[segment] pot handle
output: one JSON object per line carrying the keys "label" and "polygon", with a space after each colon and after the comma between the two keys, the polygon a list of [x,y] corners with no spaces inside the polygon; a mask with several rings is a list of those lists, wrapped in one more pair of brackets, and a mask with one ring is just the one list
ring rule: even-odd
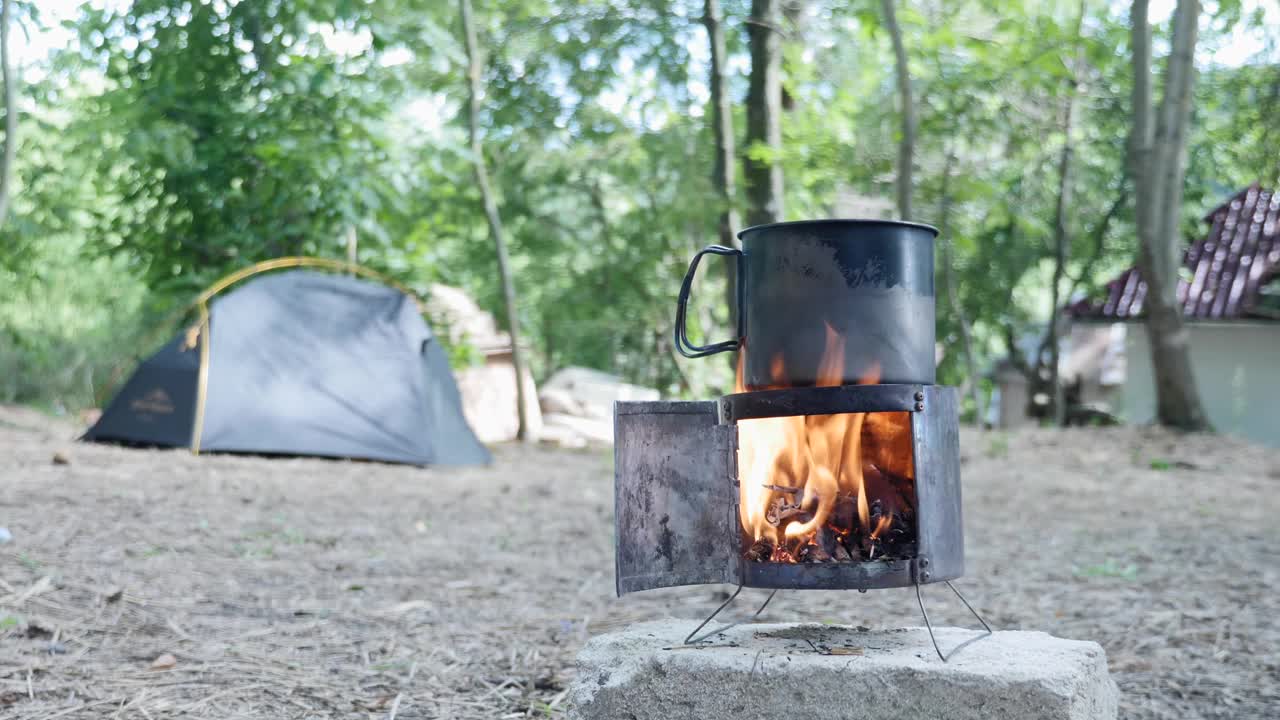
{"label": "pot handle", "polygon": [[[718,245],[711,245],[698,252],[692,259],[678,295],[676,320],[674,331],[675,346],[679,353],[686,358],[698,358],[726,351],[739,349],[744,332],[744,288],[742,268],[742,259],[745,255],[742,250]],[[736,285],[737,321],[737,335],[735,339],[702,346],[692,344],[688,339],[686,324],[687,307],[694,277],[701,258],[706,254],[713,254],[725,256],[737,256],[738,281]]]}

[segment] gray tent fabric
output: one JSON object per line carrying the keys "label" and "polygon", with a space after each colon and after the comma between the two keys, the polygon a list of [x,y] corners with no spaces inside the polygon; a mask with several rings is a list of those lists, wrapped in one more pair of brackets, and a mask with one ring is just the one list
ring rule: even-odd
{"label": "gray tent fabric", "polygon": [[[420,315],[413,299],[397,289],[365,280],[304,270],[295,270],[260,276],[212,301],[205,405],[200,451],[345,457],[426,465],[484,464],[491,456],[464,421],[459,394],[444,351]],[[86,439],[166,445],[190,443],[191,422],[174,411],[170,431],[162,438],[154,423],[138,429],[132,385],[145,393],[152,380],[148,366],[165,357],[170,345],[143,364],[94,427],[86,435]],[[195,367],[188,370],[192,389],[198,376],[198,351],[181,353],[188,366],[195,355]],[[186,419],[186,434],[180,443],[174,442],[181,419]]]}
{"label": "gray tent fabric", "polygon": [[126,443],[167,446],[188,446],[192,436],[199,365],[199,349],[185,346],[185,339],[180,335],[142,363],[126,382],[98,421],[84,436],[90,440],[108,440]]}

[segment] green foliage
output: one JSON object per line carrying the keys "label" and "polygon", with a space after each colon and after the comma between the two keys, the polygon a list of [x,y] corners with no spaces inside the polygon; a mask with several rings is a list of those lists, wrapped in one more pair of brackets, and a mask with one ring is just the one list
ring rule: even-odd
{"label": "green foliage", "polygon": [[257,260],[284,255],[333,253],[346,226],[357,226],[375,240],[385,239],[378,226],[360,223],[392,200],[401,169],[379,127],[390,88],[378,83],[376,51],[348,59],[327,50],[320,27],[345,38],[362,26],[361,6],[350,2],[189,3],[177,0],[139,0],[123,11],[87,10],[79,25],[83,59],[103,73],[106,90],[86,100],[79,130],[86,145],[98,146],[103,194],[117,194],[128,208],[99,227],[112,251],[136,257],[153,289],[169,293],[191,292],[218,275]]}
{"label": "green foliage", "polygon": [[[137,1],[90,4],[69,21],[78,42],[27,74],[12,214],[0,234],[0,400],[85,405],[115,366],[146,350],[139,331],[223,273],[266,258],[294,253],[342,257],[348,228],[356,228],[362,262],[390,274],[424,296],[435,281],[462,287],[499,318],[500,288],[459,115],[466,93],[455,3],[426,0],[261,0],[250,2]],[[692,253],[714,240],[718,202],[712,188],[706,45],[699,0],[486,0],[476,6],[485,61],[484,146],[509,233],[520,312],[537,376],[571,364],[607,369],[672,395],[707,396],[729,388],[729,363],[676,359],[669,339],[676,291]],[[914,219],[937,222],[945,190],[960,298],[982,366],[1007,350],[1008,339],[1039,334],[1048,315],[1052,227],[1064,101],[1074,78],[1082,85],[1070,219],[1069,286],[1088,293],[1131,262],[1136,249],[1122,168],[1128,123],[1127,16],[1122,8],[1090,1],[1078,35],[1075,5],[930,0],[899,4],[919,118]],[[788,11],[784,24],[784,142],[776,157],[785,171],[788,213],[795,218],[835,214],[840,196],[890,197],[899,129],[892,57],[876,3],[815,0]],[[1265,55],[1241,68],[1202,64],[1190,147],[1185,229],[1199,232],[1199,216],[1228,193],[1254,181],[1279,185],[1280,63]],[[748,1],[724,0],[729,85],[742,157],[766,152],[744,144]],[[708,269],[697,280],[690,330],[713,340],[728,334],[722,273]],[[1269,29],[1239,3],[1221,3],[1206,24],[1207,41],[1223,43],[1240,31],[1265,37]],[[944,352],[940,381],[965,382],[958,317],[940,302],[937,333]],[[33,33],[50,20],[20,2],[17,21]],[[479,359],[465,341],[449,349],[455,366]],[[951,179],[941,181],[948,156],[955,157]]]}
{"label": "green foliage", "polygon": [[59,412],[93,405],[101,385],[108,382],[120,361],[128,357],[142,335],[139,319],[142,313],[145,291],[141,284],[131,280],[122,264],[111,260],[87,258],[76,247],[63,247],[56,252],[40,252],[35,261],[41,264],[38,283],[1,270],[0,281],[9,289],[0,300],[0,402],[37,403]]}
{"label": "green foliage", "polygon": [[128,257],[105,257],[91,238],[99,221],[114,211],[113,203],[97,194],[90,160],[77,152],[68,130],[69,116],[44,105],[63,90],[53,80],[25,89],[39,102],[35,111],[20,116],[18,158],[12,208],[0,234],[0,366],[0,402],[38,403],[58,412],[92,405],[99,389],[138,340],[141,323],[149,308],[145,286],[136,279]]}

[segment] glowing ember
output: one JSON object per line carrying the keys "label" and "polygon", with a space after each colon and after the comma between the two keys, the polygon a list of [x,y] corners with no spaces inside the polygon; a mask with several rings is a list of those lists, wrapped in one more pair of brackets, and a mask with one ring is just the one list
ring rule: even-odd
{"label": "glowing ember", "polygon": [[[908,412],[798,416],[739,421],[740,520],[748,559],[762,561],[789,562],[866,560],[914,554],[914,477],[909,416]],[[843,385],[844,340],[829,326],[817,376],[817,386],[828,387]],[[784,362],[780,354],[771,360],[771,389],[787,387]],[[873,384],[879,380],[878,368],[873,368],[857,384]],[[742,356],[739,358],[738,391],[742,391]]]}

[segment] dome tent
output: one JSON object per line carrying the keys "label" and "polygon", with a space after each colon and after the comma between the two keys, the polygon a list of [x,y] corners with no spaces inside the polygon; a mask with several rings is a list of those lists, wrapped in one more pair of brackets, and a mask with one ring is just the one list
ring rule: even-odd
{"label": "dome tent", "polygon": [[[246,268],[218,282],[193,302],[202,320],[142,362],[83,439],[145,445],[191,447],[194,452],[206,451],[338,457],[418,464],[484,464],[491,458],[463,418],[460,396],[443,347],[422,318],[414,297],[366,268],[316,258],[283,258]],[[347,270],[374,280],[320,272],[304,267]],[[221,295],[229,286],[252,277],[244,285]],[[286,271],[256,276],[283,267]]]}

